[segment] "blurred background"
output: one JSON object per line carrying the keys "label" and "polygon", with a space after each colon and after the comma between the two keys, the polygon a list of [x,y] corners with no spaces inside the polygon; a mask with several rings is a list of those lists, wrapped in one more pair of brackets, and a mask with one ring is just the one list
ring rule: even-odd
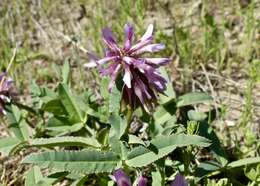
{"label": "blurred background", "polygon": [[[57,82],[56,66],[62,65],[68,59],[73,70],[73,86],[76,91],[88,89],[98,92],[98,86],[100,82],[100,78],[95,70],[87,71],[83,68],[83,64],[88,62],[87,51],[95,52],[99,57],[103,55],[104,46],[101,35],[102,28],[110,27],[120,44],[124,37],[123,29],[125,22],[134,25],[137,40],[151,22],[155,25],[155,41],[166,44],[166,50],[156,55],[165,57],[170,56],[174,59],[167,68],[178,96],[191,91],[201,91],[206,92],[214,98],[214,106],[216,110],[215,119],[212,124],[228,153],[230,160],[259,155],[260,111],[260,0],[254,0],[116,0],[11,0],[0,0],[0,67],[3,72],[14,57],[14,63],[9,73],[14,80],[23,102],[29,103],[29,85],[34,79],[39,85],[46,84],[50,87],[54,87]],[[10,185],[17,183],[22,179],[24,167],[17,169],[15,163],[19,160],[19,156],[11,159],[1,157],[0,171],[4,177],[10,177]],[[0,138],[7,135],[5,128],[0,125]]]}

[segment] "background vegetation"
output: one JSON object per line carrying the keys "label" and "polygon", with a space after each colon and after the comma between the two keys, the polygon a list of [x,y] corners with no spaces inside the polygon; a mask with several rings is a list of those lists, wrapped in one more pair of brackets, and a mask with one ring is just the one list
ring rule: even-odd
{"label": "background vegetation", "polygon": [[[101,33],[102,27],[111,27],[120,42],[123,38],[123,27],[125,23],[133,24],[139,36],[144,31],[149,23],[154,23],[156,27],[155,40],[166,44],[166,50],[159,55],[166,56],[171,56],[175,59],[167,68],[173,82],[173,86],[178,95],[195,90],[206,92],[213,97],[215,110],[212,114],[211,125],[214,129],[228,155],[228,160],[238,160],[243,158],[260,156],[259,139],[260,130],[259,126],[260,122],[260,24],[260,1],[256,0],[141,0],[134,1],[130,0],[79,0],[75,1],[49,0],[20,0],[14,1],[0,0],[0,69],[5,70],[13,57],[15,62],[9,72],[14,79],[19,92],[22,102],[30,102],[29,91],[29,86],[34,79],[39,85],[47,84],[49,88],[55,87],[59,77],[56,72],[57,66],[63,65],[64,59],[70,62],[73,79],[72,86],[79,92],[86,89],[92,89],[98,96],[98,88],[101,82],[97,72],[83,70],[83,64],[89,61],[85,51],[94,51],[102,57],[103,51]],[[0,162],[1,182],[7,185],[18,185],[22,183],[25,171],[29,168],[23,165],[17,168],[17,164],[27,152],[22,152],[14,157],[0,156]],[[8,136],[8,131],[5,126],[0,124],[0,137]],[[208,107],[201,107],[197,110],[210,111]],[[216,185],[217,180],[212,179],[208,184]],[[259,178],[260,166],[255,169]],[[249,172],[246,179],[256,179],[251,177]]]}

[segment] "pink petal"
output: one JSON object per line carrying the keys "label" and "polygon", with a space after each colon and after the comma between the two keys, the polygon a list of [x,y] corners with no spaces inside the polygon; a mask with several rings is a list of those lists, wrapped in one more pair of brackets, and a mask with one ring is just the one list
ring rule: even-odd
{"label": "pink petal", "polygon": [[124,30],[125,28],[125,41],[124,48],[125,50],[129,50],[131,46],[134,34],[134,30],[132,26],[128,24],[126,24]]}
{"label": "pink petal", "polygon": [[99,59],[94,53],[90,52],[88,52],[87,55],[90,61],[97,61]]}
{"label": "pink petal", "polygon": [[145,101],[142,93],[141,87],[140,87],[137,85],[134,86],[134,91],[136,95],[139,99],[142,104],[144,104]]}
{"label": "pink petal", "polygon": [[103,37],[105,42],[110,49],[114,51],[118,51],[120,50],[117,45],[117,43],[110,29],[106,28],[105,27],[102,31]]}
{"label": "pink petal", "polygon": [[144,71],[148,71],[152,70],[152,67],[151,66],[144,63],[135,63],[135,65],[139,70],[140,72],[144,73]]}
{"label": "pink petal", "polygon": [[122,169],[119,169],[115,171],[113,175],[114,175],[115,180],[118,186],[130,186],[132,185],[131,181],[129,177]]}
{"label": "pink petal", "polygon": [[150,24],[147,29],[145,33],[141,38],[142,39],[138,40],[137,44],[135,44],[135,45],[131,47],[129,52],[132,53],[137,51],[144,47],[152,42],[153,37],[152,33],[153,35],[153,26],[154,25]]}
{"label": "pink petal", "polygon": [[135,59],[130,57],[125,56],[125,57],[122,58],[124,62],[125,62],[130,65],[133,63],[134,63]]}
{"label": "pink petal", "polygon": [[112,90],[113,85],[114,87],[115,81],[119,72],[121,68],[121,66],[119,63],[115,68],[111,75],[111,83],[110,81],[108,88],[110,93]]}
{"label": "pink petal", "polygon": [[134,52],[139,53],[138,49],[139,50],[142,49],[142,48],[151,43],[153,38],[152,39],[152,35],[151,38],[148,39],[143,41],[139,41],[138,43],[134,45],[130,48],[129,53],[136,53]]}
{"label": "pink petal", "polygon": [[83,68],[92,68],[97,66],[97,62],[95,61],[98,61],[99,58],[93,53],[89,52],[87,53],[88,57],[88,58],[90,62],[89,63],[85,63],[83,66],[85,67]]}
{"label": "pink petal", "polygon": [[144,58],[147,63],[156,65],[160,66],[161,65],[167,65],[171,60],[168,58]]}
{"label": "pink petal", "polygon": [[152,37],[153,32],[153,28],[154,28],[153,24],[150,24],[147,29],[144,35],[141,37],[140,41],[142,42],[146,40],[147,40]]}
{"label": "pink petal", "polygon": [[109,66],[104,68],[100,68],[100,74],[103,76],[105,76],[113,74],[113,73],[115,70],[118,64],[119,63],[112,63],[110,64],[109,65]]}
{"label": "pink petal", "polygon": [[158,86],[157,87],[161,90],[165,89],[164,88],[164,84],[162,82],[158,81],[154,81],[154,84]]}
{"label": "pink petal", "polygon": [[116,41],[110,29],[106,28],[105,27],[102,31],[103,37],[104,38],[106,42],[116,44]]}
{"label": "pink petal", "polygon": [[127,63],[128,65],[132,65],[130,64],[134,65],[134,67],[139,69],[140,72],[144,73],[145,70],[149,70],[152,68],[148,65],[144,63],[146,62],[142,59],[138,59],[138,60],[134,58],[130,57],[123,57],[123,61]]}
{"label": "pink petal", "polygon": [[146,186],[148,182],[148,179],[145,177],[141,175],[140,175],[138,179],[138,186]]}
{"label": "pink petal", "polygon": [[188,184],[186,180],[185,181],[185,177],[178,173],[175,178],[173,182],[172,182],[170,186],[188,186]]}
{"label": "pink petal", "polygon": [[140,80],[138,78],[137,82],[140,88],[141,87],[143,91],[144,94],[145,92],[145,96],[144,97],[148,98],[146,99],[151,99],[152,98],[148,91],[148,89],[146,85]]}
{"label": "pink petal", "polygon": [[115,59],[119,56],[113,56],[111,57],[106,57],[101,59],[96,62],[99,66],[100,65],[105,64],[105,63]]}
{"label": "pink petal", "polygon": [[165,47],[165,45],[163,44],[150,44],[144,47],[139,50],[138,49],[138,54],[144,53],[147,52],[152,52],[150,53],[155,52],[157,52],[164,49]]}
{"label": "pink petal", "polygon": [[105,52],[105,56],[108,57],[116,56],[118,54],[116,53],[115,52],[108,49],[106,49]]}

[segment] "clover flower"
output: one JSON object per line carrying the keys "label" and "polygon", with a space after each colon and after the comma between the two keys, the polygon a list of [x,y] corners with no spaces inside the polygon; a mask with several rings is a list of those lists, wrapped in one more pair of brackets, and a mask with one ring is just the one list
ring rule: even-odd
{"label": "clover flower", "polygon": [[115,83],[116,79],[121,76],[124,83],[123,88],[123,98],[126,103],[130,105],[134,108],[141,104],[148,113],[153,107],[157,100],[157,93],[163,93],[166,88],[167,81],[161,76],[158,70],[159,67],[168,64],[171,60],[168,58],[158,58],[142,57],[142,54],[146,53],[150,53],[157,52],[165,48],[164,44],[152,44],[153,38],[153,24],[149,25],[144,35],[138,40],[136,44],[133,44],[134,34],[134,30],[132,26],[127,23],[124,28],[125,32],[125,39],[124,46],[120,48],[116,40],[111,31],[107,28],[103,29],[103,38],[105,43],[107,47],[104,58],[97,60],[92,57],[93,60],[85,65],[86,68],[90,68],[98,66],[100,70],[102,76],[111,76],[111,81],[109,85],[109,89],[111,92],[111,89]]}
{"label": "clover flower", "polygon": [[[116,169],[118,170],[114,171],[113,177],[115,182],[117,183],[117,186],[132,186],[132,184],[130,179],[128,175],[121,169]],[[141,186],[146,186],[148,181],[144,176],[140,175],[137,180],[138,184],[136,185]]]}
{"label": "clover flower", "polygon": [[13,90],[13,80],[10,78],[8,78],[6,73],[1,73],[0,76],[0,114],[6,114],[4,106],[5,108],[6,103],[10,102],[11,100],[15,95],[15,94]]}
{"label": "clover flower", "polygon": [[175,177],[175,178],[171,184],[170,186],[188,186],[188,184],[184,177],[183,175],[182,177],[182,175],[178,173]]}

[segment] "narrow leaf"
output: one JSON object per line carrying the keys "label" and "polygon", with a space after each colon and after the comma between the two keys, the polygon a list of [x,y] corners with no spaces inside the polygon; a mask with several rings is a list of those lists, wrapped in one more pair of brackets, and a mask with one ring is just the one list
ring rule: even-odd
{"label": "narrow leaf", "polygon": [[203,122],[200,122],[198,132],[199,130],[199,135],[204,137],[212,141],[212,145],[209,148],[213,154],[213,156],[223,165],[221,166],[225,166],[228,162],[226,154],[218,137],[211,126],[205,121],[201,121]]}
{"label": "narrow leaf", "polygon": [[77,173],[89,174],[93,173],[110,172],[114,169],[119,161],[119,157],[112,152],[108,152],[104,153],[97,151],[91,151],[88,150],[84,151],[52,151],[35,154],[30,155],[25,158],[22,163],[31,163],[36,164],[42,167],[52,169]]}
{"label": "narrow leaf", "polygon": [[13,105],[11,105],[11,106],[7,108],[7,118],[9,125],[10,130],[15,134],[15,136],[21,140],[25,140],[29,139],[29,135],[28,126],[23,117],[22,118],[22,114],[17,106]]}
{"label": "narrow leaf", "polygon": [[63,115],[67,114],[67,113],[60,99],[55,99],[51,100],[45,104],[43,105],[42,109],[47,112],[53,113],[55,115]]}
{"label": "narrow leaf", "polygon": [[248,165],[253,164],[259,164],[260,162],[260,157],[254,157],[250,158],[247,158],[235,161],[232,162],[227,165],[227,168],[234,168]]}
{"label": "narrow leaf", "polygon": [[181,107],[185,106],[190,105],[201,103],[212,101],[212,97],[205,93],[199,92],[192,92],[194,93],[189,93],[181,96],[177,98],[177,107]]}
{"label": "narrow leaf", "polygon": [[71,122],[77,123],[82,122],[84,122],[84,119],[83,114],[79,108],[77,103],[75,99],[71,93],[70,93],[68,88],[67,85],[63,84],[60,84],[58,88],[61,101],[66,110],[70,117]]}
{"label": "narrow leaf", "polygon": [[206,147],[210,145],[210,141],[205,138],[198,136],[194,135],[176,134],[175,135],[165,136],[159,136],[152,140],[151,139],[150,151],[149,149],[142,146],[137,147],[132,150],[128,155],[128,160],[126,160],[126,162],[129,166],[138,167],[142,167],[148,165],[161,158],[167,155],[177,148],[178,147],[193,145],[199,146]]}
{"label": "narrow leaf", "polygon": [[222,168],[222,165],[217,162],[213,161],[206,161],[208,162],[204,162],[200,163],[196,169],[195,174],[196,176],[199,180],[212,173],[218,171]]}
{"label": "narrow leaf", "polygon": [[9,154],[16,145],[20,143],[20,140],[18,138],[14,137],[7,137],[5,138],[1,138],[0,141],[0,151],[4,156],[5,154],[5,156]]}
{"label": "narrow leaf", "polygon": [[68,59],[66,59],[62,68],[62,81],[64,84],[68,84],[70,79],[70,65]]}
{"label": "narrow leaf", "polygon": [[100,145],[96,139],[92,138],[75,137],[71,137],[67,136],[68,137],[62,137],[44,138],[37,138],[32,140],[30,144],[31,146],[44,147],[65,146],[77,146],[88,147],[86,146],[100,147]]}
{"label": "narrow leaf", "polygon": [[25,180],[25,186],[49,186],[53,185],[53,183],[58,179],[52,178],[43,177],[43,175],[42,174],[39,167],[37,166],[33,166],[26,175]]}

